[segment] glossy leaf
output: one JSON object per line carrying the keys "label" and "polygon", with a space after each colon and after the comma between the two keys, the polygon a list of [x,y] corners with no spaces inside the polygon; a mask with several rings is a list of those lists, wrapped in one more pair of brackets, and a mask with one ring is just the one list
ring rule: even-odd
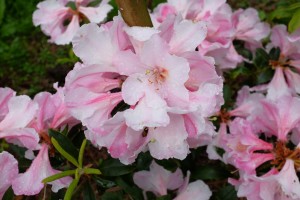
{"label": "glossy leaf", "polygon": [[90,183],[88,182],[84,184],[83,191],[83,200],[96,200],[95,192],[92,187]]}
{"label": "glossy leaf", "polygon": [[103,161],[100,166],[100,170],[104,176],[119,176],[124,175],[130,173],[134,171],[135,167],[131,165],[126,165],[122,164],[119,160],[115,159],[109,159],[104,161]]}
{"label": "glossy leaf", "polygon": [[79,151],[78,150],[73,144],[71,140],[66,136],[55,130],[50,129],[49,132],[48,130],[50,136],[54,138],[65,151],[73,157],[77,159],[79,155]]}
{"label": "glossy leaf", "polygon": [[69,161],[76,166],[79,167],[79,165],[76,159],[62,148],[55,138],[53,138],[52,136],[51,141],[53,145],[59,153],[63,156]]}
{"label": "glossy leaf", "polygon": [[119,185],[126,193],[130,195],[131,198],[136,200],[143,199],[143,194],[142,196],[141,190],[140,190],[133,184],[130,185],[121,178],[119,176],[116,180],[117,185]]}

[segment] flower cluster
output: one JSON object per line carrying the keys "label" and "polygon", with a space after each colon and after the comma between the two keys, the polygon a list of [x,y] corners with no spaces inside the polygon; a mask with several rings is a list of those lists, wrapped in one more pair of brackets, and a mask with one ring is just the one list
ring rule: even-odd
{"label": "flower cluster", "polygon": [[[289,34],[285,25],[277,25],[271,28],[267,23],[261,22],[257,11],[253,8],[234,10],[223,0],[169,0],[156,8],[150,14],[154,27],[128,26],[120,15],[114,17],[112,21],[99,25],[113,7],[103,0],[94,7],[91,0],[47,0],[38,4],[38,8],[33,15],[34,25],[41,25],[42,31],[51,38],[50,42],[65,44],[72,42],[74,54],[81,59],[66,76],[64,87],[59,87],[55,84],[56,93],[40,92],[32,99],[25,95],[18,95],[11,88],[0,88],[0,138],[27,150],[24,156],[32,161],[30,167],[23,173],[19,172],[18,162],[14,156],[4,150],[0,155],[0,200],[10,186],[16,195],[36,195],[45,187],[41,180],[60,172],[52,168],[49,157],[53,156],[53,146],[48,131],[52,129],[60,131],[81,123],[86,137],[97,148],[105,147],[112,158],[116,158],[126,165],[134,163],[141,152],[148,152],[155,160],[170,159],[184,160],[193,148],[207,146],[206,151],[210,160],[219,160],[236,168],[236,173],[227,181],[236,188],[238,197],[245,197],[250,200],[281,199],[300,199],[300,182],[297,174],[300,168],[300,30]],[[185,169],[186,179],[179,167],[173,173],[152,161],[149,171],[141,171],[134,173],[133,180],[144,192],[144,199],[148,198],[146,192],[151,192],[156,196],[164,196],[171,190],[175,200],[208,199],[213,195],[210,189],[201,179],[190,183],[190,171]],[[224,104],[223,91],[224,73],[244,62],[251,65],[253,60],[243,57],[238,51],[236,43],[241,45],[255,56],[258,48],[270,55],[267,65],[272,72],[270,81],[259,85],[243,86],[238,92],[235,105],[226,110],[220,107]],[[65,176],[50,183],[54,192],[70,185],[72,178]],[[269,40],[261,42],[270,35]],[[81,159],[80,170],[83,168]]]}
{"label": "flower cluster", "polygon": [[[271,41],[265,48],[269,51],[273,48],[278,48],[280,52],[275,60],[269,60],[270,68],[275,70],[274,75],[270,83],[251,88],[245,87],[240,90],[237,100],[237,107],[230,111],[219,113],[223,118],[219,134],[208,148],[208,153],[212,159],[220,159],[224,162],[233,165],[238,169],[239,175],[239,180],[234,179],[230,179],[229,182],[234,185],[238,191],[238,196],[245,197],[250,200],[254,200],[273,199],[277,200],[286,199],[300,199],[300,195],[299,191],[300,187],[299,179],[297,175],[300,165],[299,133],[300,117],[300,98],[298,94],[298,90],[300,78],[298,69],[298,65],[300,58],[300,44],[299,35],[291,35],[287,33],[285,26],[279,25],[272,28]],[[214,145],[224,149],[225,153],[221,156],[215,152]],[[229,134],[227,134],[226,127],[226,123],[229,127]]]}
{"label": "flower cluster", "polygon": [[35,26],[41,26],[42,31],[47,35],[51,37],[50,42],[61,45],[70,43],[82,23],[87,22],[99,23],[105,20],[108,13],[113,7],[108,4],[108,0],[104,0],[100,3],[94,7],[89,5],[94,1],[88,0],[45,0],[37,5],[38,9],[33,14],[33,22]]}
{"label": "flower cluster", "polygon": [[258,13],[255,9],[251,8],[245,9],[247,10],[240,9],[233,12],[230,6],[226,2],[226,0],[196,0],[184,1],[168,0],[168,2],[159,5],[155,10],[152,17],[155,22],[160,23],[164,21],[171,15],[177,15],[181,16],[185,19],[196,21],[205,21],[208,27],[207,36],[203,42],[198,47],[199,52],[203,55],[212,56],[215,60],[217,66],[221,69],[231,69],[236,67],[238,63],[241,63],[244,59],[236,50],[233,44],[233,41],[239,41],[244,43],[245,47],[252,51],[261,46],[261,40],[267,37],[270,32],[270,26],[266,23],[260,21]]}
{"label": "flower cluster", "polygon": [[157,28],[128,27],[120,17],[115,17],[113,21],[99,27],[95,24],[83,25],[72,41],[75,54],[80,57],[83,63],[77,63],[74,69],[67,75],[65,84],[66,104],[72,115],[87,127],[86,136],[93,144],[99,147],[107,147],[112,157],[118,158],[125,164],[133,163],[139,152],[149,150],[153,157],[158,159],[177,158],[183,160],[189,152],[189,147],[196,147],[207,144],[215,133],[214,127],[208,118],[219,110],[220,106],[223,102],[222,95],[222,78],[216,74],[213,58],[202,55],[195,50],[205,39],[207,32],[207,23],[183,19],[179,16],[171,16]]}
{"label": "flower cluster", "polygon": [[[70,115],[65,105],[64,100],[63,89],[57,87],[57,92],[53,95],[47,92],[42,92],[36,95],[33,100],[29,97],[24,95],[16,96],[15,92],[8,88],[0,88],[0,138],[4,139],[8,142],[26,148],[27,150],[25,154],[26,158],[33,160],[30,166],[25,173],[19,173],[17,160],[13,156],[6,152],[2,152],[0,155],[0,168],[1,172],[0,185],[0,198],[11,185],[16,195],[31,195],[38,194],[44,186],[42,182],[43,179],[59,172],[59,171],[52,168],[49,159],[49,148],[51,148],[51,142],[48,133],[48,129],[60,129],[67,125],[71,126],[79,122]],[[50,183],[54,192],[56,192],[60,189],[69,185],[71,181],[70,176]],[[38,153],[35,157],[33,151],[38,151]]]}

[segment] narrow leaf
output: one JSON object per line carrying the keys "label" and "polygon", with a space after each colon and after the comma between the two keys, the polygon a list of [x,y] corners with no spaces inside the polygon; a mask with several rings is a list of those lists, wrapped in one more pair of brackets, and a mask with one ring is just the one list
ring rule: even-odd
{"label": "narrow leaf", "polygon": [[[50,129],[49,132],[48,130],[50,136],[56,139],[56,140],[63,149],[75,158],[78,158],[79,154],[79,153],[78,149],[74,146],[71,140],[65,135],[55,130]],[[80,144],[82,144],[81,142]]]}
{"label": "narrow leaf", "polygon": [[80,148],[79,156],[78,163],[79,161],[79,165],[82,169],[83,162],[83,158],[84,152],[87,142],[87,141],[88,140],[84,139]]}
{"label": "narrow leaf", "polygon": [[60,173],[56,174],[53,175],[46,178],[41,181],[44,183],[51,182],[56,180],[67,176],[74,175],[76,170],[66,170],[68,171],[64,171]]}
{"label": "narrow leaf", "polygon": [[93,174],[100,175],[101,173],[102,172],[98,169],[90,168],[84,168],[84,173],[87,174]]}
{"label": "narrow leaf", "polygon": [[73,192],[78,184],[79,180],[80,179],[74,179],[69,186],[67,190],[65,195],[64,200],[71,200],[72,198],[72,196]]}
{"label": "narrow leaf", "polygon": [[59,144],[56,139],[52,137],[51,140],[52,143],[59,153],[63,156],[69,161],[76,166],[79,167],[79,165],[76,159],[73,157],[62,148]]}

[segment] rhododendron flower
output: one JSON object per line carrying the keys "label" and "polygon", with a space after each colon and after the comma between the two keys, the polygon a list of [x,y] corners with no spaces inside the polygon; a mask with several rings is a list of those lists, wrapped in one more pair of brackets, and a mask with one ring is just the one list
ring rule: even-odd
{"label": "rhododendron flower", "polygon": [[144,190],[144,192],[149,191],[153,192],[156,196],[160,196],[167,195],[167,189],[172,190],[179,189],[177,193],[179,194],[173,200],[194,200],[192,199],[201,200],[208,200],[212,194],[209,188],[204,182],[200,180],[190,183],[189,184],[190,172],[187,172],[187,176],[184,180],[182,172],[179,168],[173,173],[165,169],[161,166],[160,166],[153,161],[150,166],[150,171],[140,171],[135,173],[133,177],[134,183]]}
{"label": "rhododendron flower", "polygon": [[246,175],[238,181],[230,179],[230,182],[235,185],[238,191],[238,197],[246,197],[250,200],[281,200],[300,199],[300,186],[299,179],[295,171],[294,164],[293,160],[287,159],[283,168],[278,172],[275,168],[270,171],[262,176],[258,177],[254,175],[249,175],[251,176]]}
{"label": "rhododendron flower", "polygon": [[222,148],[224,148],[226,152],[223,156],[224,160],[229,163],[234,165],[239,169],[246,172],[246,173],[251,174],[255,173],[255,169],[262,164],[270,160],[274,160],[274,155],[271,153],[259,153],[259,151],[264,151],[273,150],[273,145],[262,140],[254,133],[249,123],[245,120],[237,118],[230,124],[230,134],[224,135],[223,136],[226,143]]}
{"label": "rhododendron flower", "polygon": [[[132,163],[139,153],[144,150],[149,150],[152,156],[158,159],[171,158],[184,159],[189,151],[189,145],[196,147],[207,144],[210,140],[211,136],[215,134],[214,127],[208,118],[215,113],[223,102],[222,93],[222,79],[216,73],[213,59],[202,55],[195,51],[196,47],[204,41],[206,34],[206,24],[202,22],[194,22],[184,19],[179,16],[169,18],[157,28],[139,27],[128,27],[119,16],[112,21],[99,27],[95,24],[84,25],[78,32],[73,41],[75,54],[80,57],[83,63],[77,63],[74,69],[67,75],[65,89],[67,106],[74,117],[78,119],[87,127],[86,136],[95,145],[99,147],[107,147],[112,157],[119,158],[122,162],[127,164]],[[196,32],[200,35],[192,37]]]}
{"label": "rhododendron flower", "polygon": [[[16,195],[34,195],[39,193],[44,186],[44,183],[42,183],[42,180],[46,178],[55,174],[59,173],[61,171],[55,170],[51,167],[48,155],[48,146],[45,144],[43,144],[37,156],[33,161],[31,165],[28,170],[24,173],[19,174],[18,177],[15,178],[12,183],[12,187]],[[65,177],[49,183],[47,183],[52,185],[52,190],[53,192],[57,192],[61,188],[69,186],[72,180],[70,177]]]}
{"label": "rhododendron flower", "polygon": [[18,163],[16,159],[10,154],[7,152],[4,152],[0,153],[0,174],[1,172],[0,181],[0,198],[1,200],[6,191],[11,185],[13,180],[18,176]]}
{"label": "rhododendron flower", "polygon": [[[253,122],[253,126],[256,132],[264,132],[265,134],[277,136],[278,140],[284,141],[288,141],[288,133],[298,125],[300,121],[300,116],[298,110],[300,110],[300,100],[298,97],[284,96],[274,102],[269,100],[262,101],[262,109],[256,116]],[[264,116],[269,116],[267,117],[262,117]]]}
{"label": "rhododendron flower", "polygon": [[247,10],[240,9],[234,12],[232,16],[232,21],[235,28],[235,39],[245,41],[247,46],[251,49],[257,48],[261,47],[261,40],[267,37],[270,33],[270,25],[266,23],[260,21],[258,14],[258,11],[252,8],[245,9]]}
{"label": "rhododendron flower", "polygon": [[[79,28],[82,21],[87,20],[91,22],[98,23],[102,22],[106,17],[108,13],[113,7],[108,4],[108,0],[102,0],[100,4],[95,7],[88,7],[88,4],[92,1],[88,0],[45,0],[37,5],[38,9],[34,12],[33,17],[33,22],[35,26],[41,25],[42,31],[47,35],[51,37],[50,41],[59,44],[66,44],[70,43]],[[74,3],[74,8],[68,7],[68,5]]]}
{"label": "rhododendron flower", "polygon": [[[278,60],[270,60],[269,62],[271,67],[276,70],[273,78],[269,84],[253,88],[256,90],[267,90],[267,98],[275,100],[284,95],[295,95],[300,92],[300,86],[299,88],[300,78],[299,64],[300,62],[300,50],[298,46],[300,45],[300,39],[292,42],[288,38],[292,36],[287,32],[285,25],[277,25],[273,27],[271,35],[271,43],[267,45],[267,50],[270,50],[271,48],[278,47],[281,53]],[[300,33],[296,32],[295,35]]]}

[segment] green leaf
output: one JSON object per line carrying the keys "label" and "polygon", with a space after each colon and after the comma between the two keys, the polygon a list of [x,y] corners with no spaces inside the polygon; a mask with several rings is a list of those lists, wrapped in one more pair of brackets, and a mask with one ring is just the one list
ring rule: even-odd
{"label": "green leaf", "polygon": [[143,152],[141,153],[140,153],[137,159],[137,168],[139,171],[149,169],[149,167],[153,159],[149,152]]}
{"label": "green leaf", "polygon": [[126,182],[121,178],[119,176],[116,180],[117,185],[118,185],[128,194],[134,199],[137,200],[143,199],[143,196],[140,189],[139,189],[135,186],[132,184],[130,185],[126,183],[128,182]]}
{"label": "green leaf", "polygon": [[0,26],[2,22],[4,17],[6,7],[5,0],[0,0]]}
{"label": "green leaf", "polygon": [[230,173],[226,170],[224,166],[214,165],[207,165],[199,167],[193,172],[195,173],[192,173],[191,177],[195,179],[210,180],[216,180],[225,179],[229,177],[230,175]]}
{"label": "green leaf", "polygon": [[116,186],[116,183],[113,181],[108,180],[100,178],[99,176],[94,176],[93,178],[97,185],[101,186],[103,188],[111,188]]}
{"label": "green leaf", "polygon": [[264,49],[260,48],[258,49],[257,49],[255,54],[254,63],[257,67],[265,67],[269,65],[269,60],[270,58],[268,54]]}
{"label": "green leaf", "polygon": [[84,184],[83,191],[83,200],[96,200],[95,192],[94,191],[92,187],[91,186],[90,182],[88,182]]}
{"label": "green leaf", "polygon": [[178,161],[179,160],[173,159],[165,159],[163,160],[155,160],[157,164],[161,165],[161,166],[170,171],[175,172],[180,164]]}
{"label": "green leaf", "polygon": [[271,60],[278,60],[280,56],[281,51],[279,47],[275,47],[271,49],[269,55]]}
{"label": "green leaf", "polygon": [[5,193],[2,200],[13,200],[14,198],[14,193],[11,187],[5,192]]}
{"label": "green leaf", "polygon": [[222,188],[215,194],[213,199],[218,200],[235,200],[239,199],[237,197],[237,193],[234,187],[230,185],[228,185]]}
{"label": "green leaf", "polygon": [[76,159],[73,157],[63,149],[54,137],[53,138],[52,136],[51,141],[53,145],[59,153],[63,156],[69,161],[76,166],[79,167],[79,165]]}
{"label": "green leaf", "polygon": [[68,188],[65,195],[64,200],[70,200],[72,199],[72,195],[74,191],[78,184],[79,181],[80,180],[75,178],[71,183]]}
{"label": "green leaf", "polygon": [[50,136],[56,139],[56,140],[63,149],[69,154],[73,157],[77,159],[79,157],[79,153],[78,149],[74,146],[72,142],[68,137],[57,131],[52,129],[51,129],[48,131]]}
{"label": "green leaf", "polygon": [[63,171],[63,172],[56,174],[53,175],[46,178],[41,181],[44,183],[46,183],[51,182],[56,180],[67,176],[74,175],[76,170],[66,170],[68,171]]}
{"label": "green leaf", "polygon": [[115,192],[106,192],[102,195],[101,200],[124,200],[122,191],[119,191]]}
{"label": "green leaf", "polygon": [[84,168],[83,170],[85,174],[91,174],[100,175],[101,173],[102,172],[98,169],[90,168]]}
{"label": "green leaf", "polygon": [[260,73],[257,77],[257,84],[263,84],[268,82],[272,79],[274,74],[274,70],[273,70],[270,68],[267,69]]}
{"label": "green leaf", "polygon": [[78,161],[80,167],[82,168],[83,162],[83,158],[84,152],[87,142],[87,141],[88,140],[84,139],[80,148],[79,156]]}
{"label": "green leaf", "polygon": [[126,165],[122,164],[119,160],[115,159],[108,159],[103,161],[100,166],[100,170],[104,176],[119,176],[123,175],[128,174],[134,171],[135,167],[131,165]]}
{"label": "green leaf", "polygon": [[296,30],[300,27],[300,8],[298,8],[294,13],[291,20],[290,21],[288,25],[288,29],[290,33],[294,32]]}
{"label": "green leaf", "polygon": [[171,194],[170,196],[169,194],[167,195],[161,196],[156,198],[156,200],[172,200]]}

